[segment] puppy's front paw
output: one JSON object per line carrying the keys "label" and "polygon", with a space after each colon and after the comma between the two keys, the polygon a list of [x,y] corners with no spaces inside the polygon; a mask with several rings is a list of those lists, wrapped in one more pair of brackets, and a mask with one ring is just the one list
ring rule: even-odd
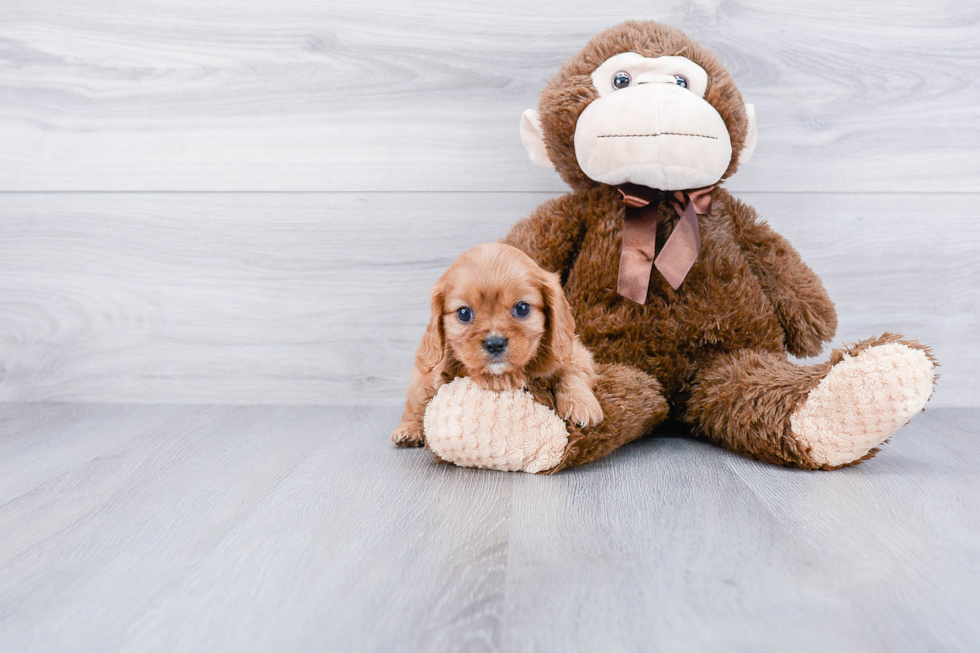
{"label": "puppy's front paw", "polygon": [[403,447],[419,447],[424,445],[425,441],[422,424],[411,422],[402,422],[391,435],[391,440],[396,446]]}
{"label": "puppy's front paw", "polygon": [[560,392],[556,394],[556,401],[558,413],[566,419],[581,427],[593,426],[601,422],[603,418],[603,413],[600,405],[592,391],[585,390],[578,392]]}

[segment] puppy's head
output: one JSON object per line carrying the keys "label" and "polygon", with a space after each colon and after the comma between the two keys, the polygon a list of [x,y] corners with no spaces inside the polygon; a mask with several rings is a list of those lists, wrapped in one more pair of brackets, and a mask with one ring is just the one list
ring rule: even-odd
{"label": "puppy's head", "polygon": [[433,369],[441,364],[446,368],[457,361],[464,373],[487,386],[501,389],[520,385],[528,377],[549,375],[571,356],[574,336],[574,320],[557,275],[544,270],[520,250],[504,244],[486,244],[468,251],[461,255],[434,286],[432,296],[432,316],[419,354],[421,366]]}

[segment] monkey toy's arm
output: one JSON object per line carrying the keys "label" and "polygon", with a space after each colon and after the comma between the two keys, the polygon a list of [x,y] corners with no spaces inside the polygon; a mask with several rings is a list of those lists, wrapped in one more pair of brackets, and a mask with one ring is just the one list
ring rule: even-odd
{"label": "monkey toy's arm", "polygon": [[836,311],[819,278],[802,260],[790,243],[758,218],[756,211],[738,200],[729,199],[729,207],[736,235],[743,253],[773,305],[786,336],[786,345],[788,352],[797,357],[816,356],[834,335],[837,325]]}
{"label": "monkey toy's arm", "polygon": [[546,202],[533,211],[530,215],[516,223],[502,242],[522,250],[544,269],[558,274],[563,281],[578,249],[584,234],[584,226],[575,209],[574,195],[569,194]]}

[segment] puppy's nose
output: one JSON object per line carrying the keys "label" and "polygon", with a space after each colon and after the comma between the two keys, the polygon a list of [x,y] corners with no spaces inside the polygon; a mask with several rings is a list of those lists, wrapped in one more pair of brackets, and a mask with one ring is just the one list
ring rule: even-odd
{"label": "puppy's nose", "polygon": [[493,336],[483,339],[483,348],[491,355],[496,356],[502,353],[506,349],[508,342],[507,338],[499,336]]}

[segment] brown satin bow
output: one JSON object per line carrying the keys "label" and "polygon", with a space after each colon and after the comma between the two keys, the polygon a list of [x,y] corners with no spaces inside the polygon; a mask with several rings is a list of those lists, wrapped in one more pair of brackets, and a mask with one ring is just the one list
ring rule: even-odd
{"label": "brown satin bow", "polygon": [[635,184],[625,184],[618,187],[626,207],[617,290],[619,294],[640,304],[645,304],[652,268],[654,264],[675,291],[679,287],[696,260],[700,250],[701,244],[697,215],[710,212],[712,186],[696,189],[675,192],[671,202],[680,219],[657,256],[656,251],[657,205],[650,206],[652,201],[658,198],[660,191]]}

